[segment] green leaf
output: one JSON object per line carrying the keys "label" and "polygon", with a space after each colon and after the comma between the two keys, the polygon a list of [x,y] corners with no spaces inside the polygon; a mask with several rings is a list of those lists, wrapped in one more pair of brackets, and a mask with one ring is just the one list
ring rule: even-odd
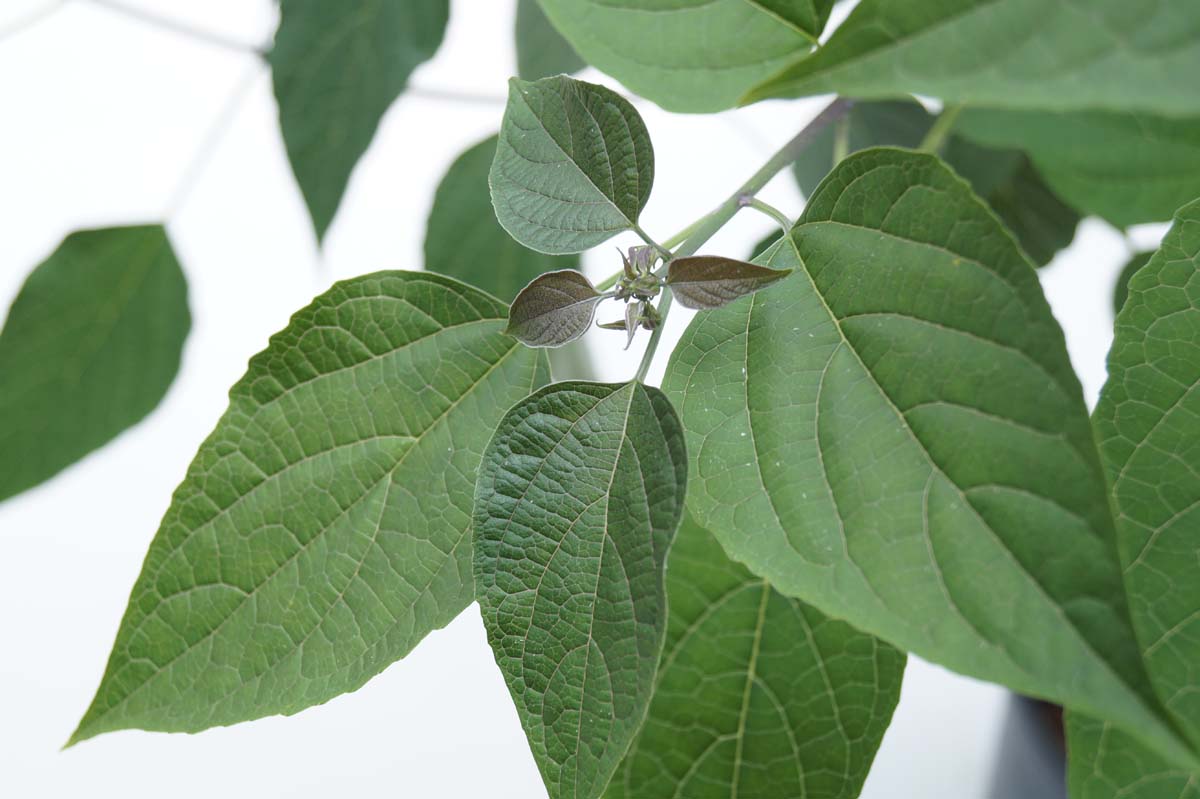
{"label": "green leaf", "polygon": [[792,797],[857,797],[899,697],[905,658],[903,653],[772,589],[769,584],[726,556],[718,542],[686,514],[670,553],[667,575],[669,618],[666,646],[647,720],[604,796],[608,799],[684,796]]}
{"label": "green leaf", "polygon": [[449,14],[449,0],[405,0],[401,2],[327,2],[323,0],[281,0],[279,28],[269,55],[283,138],[292,167],[309,209],[318,238],[323,238],[333,219],[356,163],[369,146],[384,112],[403,91],[414,68],[431,57],[441,44]]}
{"label": "green leaf", "polygon": [[600,0],[540,0],[551,22],[589,63],[665,109],[680,112],[712,112],[732,107],[745,91],[812,47],[828,14],[829,0],[761,0],[627,0],[617,3]]}
{"label": "green leaf", "polygon": [[683,439],[676,414],[661,391],[637,383],[605,384],[575,382],[552,385],[521,402],[504,417],[485,453],[477,484],[474,515],[476,586],[488,637],[552,799],[599,797],[641,725],[649,702],[666,629],[665,558],[681,516],[687,475]]}
{"label": "green leaf", "polygon": [[548,20],[536,0],[518,0],[515,33],[518,76],[525,80],[534,80],[564,73],[575,73],[587,65]]}
{"label": "green leaf", "polygon": [[994,147],[1018,147],[1026,151],[1049,186],[1069,204],[1087,214],[1096,214],[1118,227],[1170,219],[1176,209],[1200,195],[1200,117],[1172,119],[1144,114],[1089,112],[1063,113],[967,109],[958,118],[955,130],[977,142]]}
{"label": "green leaf", "polygon": [[1190,774],[1173,766],[1137,740],[1110,724],[1087,718],[1076,713],[1066,713],[1066,724],[1068,751],[1068,788],[1071,799],[1200,799],[1200,774]]}
{"label": "green leaf", "polygon": [[[1073,239],[1079,216],[1047,187],[1026,156],[1018,150],[985,148],[958,136],[951,135],[944,146],[942,156],[992,208],[1018,239],[1035,264],[1044,265]],[[917,148],[935,120],[918,102],[907,100],[856,103],[847,114],[850,153],[880,144]],[[834,130],[832,126],[826,128],[793,166],[802,191],[809,195],[833,166]]]}
{"label": "green leaf", "polygon": [[144,418],[160,402],[178,371],[182,348],[190,326],[186,282],[164,229],[158,225],[72,232],[53,253],[29,275],[13,303],[0,336],[0,501],[46,480]]}
{"label": "green leaf", "polygon": [[597,303],[604,298],[581,273],[571,270],[562,270],[541,275],[523,289],[512,303],[509,322],[505,332],[531,347],[558,347],[573,341],[587,332],[594,317]]}
{"label": "green leaf", "polygon": [[512,79],[495,159],[490,174],[491,195],[498,220],[515,240],[542,253],[560,254],[584,251],[623,231],[636,228],[638,217],[648,200],[654,176],[654,157],[649,135],[637,111],[625,99],[604,87],[561,76],[531,82]]}
{"label": "green leaf", "polygon": [[506,301],[511,301],[524,286],[545,271],[579,268],[579,257],[551,256],[531,250],[517,243],[498,223],[489,198],[488,175],[496,149],[497,137],[493,136],[465,151],[450,167],[437,189],[427,225],[424,249],[426,269],[456,278],[489,292]]}
{"label": "green leaf", "polygon": [[716,256],[691,256],[673,259],[669,264],[666,282],[682,306],[691,309],[712,309],[724,306],[736,299],[766,287],[790,274],[792,270],[778,270],[738,260]]}
{"label": "green leaf", "polygon": [[291,714],[357,688],[414,647],[427,632],[445,625],[473,600],[469,527],[475,474],[490,432],[508,407],[549,378],[544,357],[501,334],[507,308],[496,299],[454,280],[426,273],[382,272],[339,283],[298,313],[250,363],[247,373],[230,391],[230,406],[200,450],[173,499],[137,580],[101,686],[71,742],[122,728],[191,732],[273,714]]}
{"label": "green leaf", "polygon": [[1192,741],[1200,742],[1200,622],[1200,584],[1195,566],[1200,553],[1200,444],[1200,383],[1200,200],[1181,208],[1158,252],[1131,278],[1128,297],[1116,319],[1115,339],[1108,360],[1108,378],[1094,414],[1096,432],[1115,500],[1119,546],[1131,613],[1154,690]]}
{"label": "green leaf", "polygon": [[1128,284],[1139,269],[1147,263],[1154,254],[1154,251],[1146,251],[1134,254],[1124,266],[1119,274],[1113,289],[1113,309],[1115,314],[1119,314],[1128,296]]}
{"label": "green leaf", "polygon": [[1078,382],[1032,266],[989,210],[935,156],[880,148],[847,157],[815,192],[793,234],[758,260],[798,272],[779,286],[695,318],[669,363],[663,387],[681,410],[692,458],[689,508],[736,559],[786,593],[904,649],[958,671],[1088,711],[1133,729],[1178,760],[1195,761],[1142,689],[1146,679],[1129,625],[1103,476]]}
{"label": "green leaf", "polygon": [[867,99],[893,98],[907,94],[930,95],[950,102],[1004,108],[1140,110],[1171,115],[1196,113],[1200,107],[1193,76],[1200,70],[1200,15],[1196,15],[1194,0],[1163,0],[1151,4],[1114,0],[1093,0],[1084,4],[1021,0],[941,0],[932,3],[907,0],[863,0],[823,47],[786,68],[748,93],[745,101],[833,93]]}

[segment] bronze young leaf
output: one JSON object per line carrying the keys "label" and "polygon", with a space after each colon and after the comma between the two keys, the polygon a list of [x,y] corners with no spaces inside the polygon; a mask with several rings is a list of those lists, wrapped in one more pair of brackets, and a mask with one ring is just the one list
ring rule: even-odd
{"label": "bronze young leaf", "polygon": [[667,282],[681,305],[690,309],[703,310],[721,307],[736,299],[759,290],[790,274],[792,269],[774,269],[734,259],[714,256],[694,256],[675,259],[669,264]]}
{"label": "bronze young leaf", "polygon": [[556,347],[564,345],[582,336],[592,323],[597,302],[609,295],[599,293],[582,274],[573,270],[560,270],[541,275],[533,280],[517,295],[510,308],[508,327],[505,332],[530,347]]}

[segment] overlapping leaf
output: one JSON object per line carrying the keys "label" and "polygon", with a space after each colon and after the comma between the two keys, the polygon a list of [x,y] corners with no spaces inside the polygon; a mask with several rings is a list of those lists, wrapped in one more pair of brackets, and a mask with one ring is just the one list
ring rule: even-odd
{"label": "overlapping leaf", "polygon": [[474,598],[469,530],[475,473],[491,431],[506,409],[548,378],[544,357],[501,334],[507,308],[492,297],[447,278],[425,273],[381,272],[337,284],[297,315],[250,364],[247,374],[231,390],[229,408],[200,450],[175,494],[133,590],[102,684],[72,741],[123,728],[190,732],[267,715],[290,714],[356,688],[408,651],[428,632],[449,622]]}
{"label": "overlapping leaf", "polygon": [[489,292],[506,301],[511,301],[523,287],[542,273],[557,270],[578,268],[578,257],[552,256],[531,250],[517,243],[498,223],[489,198],[488,175],[496,149],[497,137],[493,136],[468,149],[450,167],[437,189],[427,225],[424,249],[426,269],[456,278]]}
{"label": "overlapping leaf", "polygon": [[1126,0],[1091,0],[1087,3],[1049,2],[1042,0],[939,0],[930,3],[905,0],[863,0],[823,47],[781,71],[748,94],[749,100],[834,93],[863,98],[892,98],[908,94],[925,94],[956,102],[999,108],[1138,110],[1169,115],[1197,114],[1200,108],[1193,77],[1200,68],[1200,19],[1193,0],[1160,0],[1148,3],[1131,3]]}
{"label": "overlapping leaf", "polygon": [[280,24],[270,58],[282,133],[292,167],[305,198],[319,239],[323,238],[334,217],[354,167],[370,143],[383,114],[404,89],[414,68],[432,56],[442,41],[449,14],[449,0],[404,0],[400,2],[327,2],[323,0],[281,0]]}
{"label": "overlapping leaf", "polygon": [[1113,287],[1113,308],[1114,314],[1119,314],[1128,296],[1128,284],[1138,270],[1148,262],[1153,255],[1155,251],[1145,251],[1133,255],[1122,268]]}
{"label": "overlapping leaf", "polygon": [[530,82],[513,79],[490,177],[491,195],[498,220],[516,241],[543,253],[561,254],[583,251],[637,225],[638,216],[648,200],[654,177],[654,156],[648,132],[636,110],[625,99],[604,87],[561,76]]}
{"label": "overlapping leaf", "polygon": [[1118,226],[1168,220],[1178,208],[1200,195],[1200,115],[1175,119],[1145,114],[1089,112],[1061,113],[966,109],[959,117],[955,129],[975,141],[993,147],[1017,147],[1027,152],[1046,183],[1073,207],[1085,213],[1098,215]]}
{"label": "overlapping leaf", "polygon": [[762,289],[790,274],[791,270],[777,270],[755,264],[718,256],[690,256],[673,259],[669,264],[666,282],[682,306],[694,309],[711,309],[721,307],[738,298]]}
{"label": "overlapping leaf", "polygon": [[488,638],[516,705],[534,755],[553,799],[599,797],[637,732],[649,702],[666,629],[665,558],[682,513],[686,472],[683,438],[676,415],[662,392],[634,383],[619,385],[572,382],[552,385],[517,405],[505,416],[485,454],[475,495],[475,580]]}
{"label": "overlapping leaf", "polygon": [[519,78],[530,81],[563,73],[574,73],[583,68],[585,63],[566,40],[552,26],[536,0],[518,0],[515,29],[516,52]]}
{"label": "overlapping leaf", "polygon": [[605,799],[642,799],[646,797],[738,796],[747,799],[857,796],[898,699],[905,658],[899,651],[772,589],[768,583],[728,558],[715,538],[686,515],[670,552],[667,586],[670,617],[663,659],[646,723],[607,791]]}
{"label": "overlapping leaf", "polygon": [[771,290],[695,318],[672,357],[663,386],[681,410],[692,458],[690,508],[731,554],[780,590],[909,651],[963,672],[1098,714],[1131,730],[1178,762],[1196,762],[1148,692],[1123,596],[1103,475],[1077,380],[1035,274],[1015,243],[966,185],[931,155],[879,148],[847,157],[816,191],[794,233],[759,261],[798,272]]}
{"label": "overlapping leaf", "polygon": [[1115,338],[1108,360],[1108,377],[1093,418],[1117,511],[1117,529],[1131,613],[1154,689],[1184,731],[1200,743],[1200,582],[1197,567],[1200,557],[1200,225],[1199,200],[1181,209],[1158,252],[1130,279],[1128,296],[1117,318]]}
{"label": "overlapping leaf", "polygon": [[190,326],[186,282],[162,226],[142,226],[74,232],[26,280],[12,306],[0,336],[0,501],[46,480],[146,416],[159,403],[178,371],[183,344]]}
{"label": "overlapping leaf", "polygon": [[826,21],[832,1],[828,0],[626,0],[617,4],[600,0],[540,0],[549,18],[588,63],[612,76],[638,94],[673,112],[710,112],[732,107],[746,90],[785,65],[798,54],[811,49]]}
{"label": "overlapping leaf", "polygon": [[[1018,149],[996,149],[981,146],[956,135],[950,135],[942,150],[942,156],[998,214],[1037,265],[1046,265],[1060,249],[1071,243],[1080,215],[1058,198],[1044,182],[1025,154]],[[855,103],[846,117],[849,153],[881,144],[917,148],[935,120],[919,103],[910,100]],[[793,168],[802,190],[809,195],[833,167],[834,127],[828,127],[801,155]]]}
{"label": "overlapping leaf", "polygon": [[1075,713],[1066,713],[1066,727],[1068,748],[1067,771],[1070,799],[1200,799],[1200,774],[1189,773],[1174,766],[1136,739],[1110,724],[1090,719]]}

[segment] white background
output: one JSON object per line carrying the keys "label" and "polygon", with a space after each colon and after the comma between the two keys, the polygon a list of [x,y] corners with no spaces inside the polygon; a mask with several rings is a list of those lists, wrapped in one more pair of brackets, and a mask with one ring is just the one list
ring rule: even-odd
{"label": "white background", "polygon": [[[70,0],[35,25],[23,26],[46,0],[5,0],[0,8],[0,315],[29,271],[74,228],[164,220],[188,276],[194,324],[179,377],[163,403],[146,421],[49,482],[0,506],[0,797],[386,797],[545,796],[499,672],[493,663],[475,605],[361,690],[290,718],[271,718],[192,736],[120,732],[59,752],[93,694],[143,554],[192,455],[224,409],[226,391],[273,331],[334,280],[382,268],[419,269],[425,220],[437,180],[457,153],[494,131],[500,119],[505,78],[514,70],[511,0],[454,0],[450,29],[438,56],[414,75],[413,85],[429,90],[458,90],[497,100],[464,104],[412,94],[393,105],[357,171],[323,250],[318,249],[282,149],[267,70],[252,57],[154,28],[88,0]],[[1003,691],[911,659],[900,705],[865,790],[867,797],[985,797],[1006,696]],[[825,102],[768,103],[716,116],[673,116],[639,101],[656,146],[658,179],[642,225],[661,240],[720,201]],[[1074,246],[1041,275],[1091,403],[1102,383],[1111,325],[1110,288],[1129,246],[1120,233],[1088,220]],[[268,43],[277,18],[271,0],[124,0],[129,4],[250,44]],[[189,193],[178,190],[232,92],[250,74],[253,83]],[[740,257],[772,224],[748,211],[705,250]],[[601,377],[628,380],[640,355],[594,333],[591,344],[604,343]],[[802,198],[784,174],[762,196],[795,216]],[[586,260],[591,275],[603,277],[617,266],[607,245]],[[1139,246],[1152,246],[1163,231],[1159,226],[1134,231]],[[664,343],[669,345],[687,319],[676,312]]]}

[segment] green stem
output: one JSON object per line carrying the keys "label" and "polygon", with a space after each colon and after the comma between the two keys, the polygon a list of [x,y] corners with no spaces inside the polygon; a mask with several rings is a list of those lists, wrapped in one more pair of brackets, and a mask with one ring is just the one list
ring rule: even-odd
{"label": "green stem", "polygon": [[746,199],[745,206],[757,210],[773,219],[786,233],[792,226],[792,221],[783,212],[771,205],[755,197]]}
{"label": "green stem", "polygon": [[659,252],[662,257],[669,259],[671,256],[671,252],[668,246],[661,245],[652,238],[638,225],[634,224],[631,229],[647,244]]}
{"label": "green stem", "polygon": [[962,105],[946,105],[919,145],[920,150],[935,154],[939,153],[950,133],[962,109]]}
{"label": "green stem", "polygon": [[[715,209],[685,230],[686,238],[673,253],[673,258],[693,255],[741,209],[746,206],[765,185],[778,173],[792,164],[804,150],[827,126],[844,116],[852,106],[852,100],[837,98],[782,147],[757,171]],[[660,323],[651,336],[635,379],[639,381],[644,380],[654,357],[672,303],[672,294],[667,290],[658,307]]]}
{"label": "green stem", "polygon": [[849,116],[845,116],[836,123],[834,134],[833,157],[833,163],[835,166],[843,160],[849,153],[849,148],[850,120]]}
{"label": "green stem", "polygon": [[680,244],[699,228],[700,225],[706,221],[708,214],[695,220],[687,226],[662,243],[664,247],[672,248]]}

